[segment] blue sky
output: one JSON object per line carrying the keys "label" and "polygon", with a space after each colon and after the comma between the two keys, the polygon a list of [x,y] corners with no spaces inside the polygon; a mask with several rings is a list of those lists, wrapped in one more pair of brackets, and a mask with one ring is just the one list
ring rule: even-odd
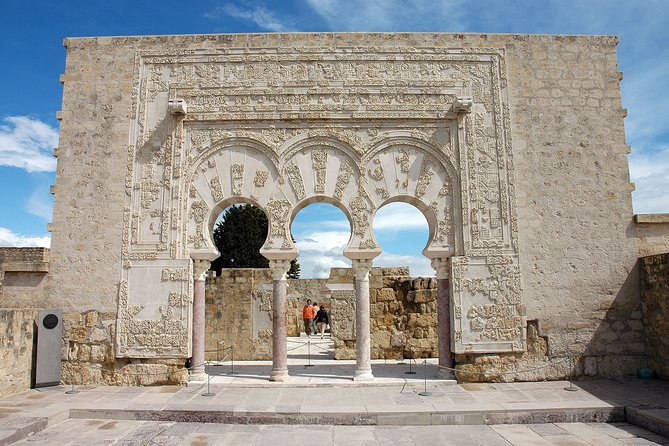
{"label": "blue sky", "polygon": [[[65,52],[61,42],[67,36],[314,31],[406,31],[572,34],[611,34],[619,36],[618,57],[620,69],[624,74],[622,85],[623,105],[629,110],[625,122],[627,141],[634,150],[629,157],[632,180],[636,185],[633,200],[635,213],[669,212],[669,0],[317,0],[235,1],[113,0],[108,2],[64,0],[58,1],[23,0],[3,2],[2,12],[4,29],[2,45],[4,63],[0,73],[2,92],[0,103],[0,246],[48,246],[50,238],[45,226],[50,220],[52,204],[49,186],[54,183],[55,160],[51,149],[57,145],[59,126],[54,114],[60,109],[62,89],[57,79],[64,70]],[[330,266],[346,266],[350,263],[340,254],[348,238],[348,224],[338,209],[325,205],[311,205],[299,213],[292,227],[301,253],[300,261],[304,277],[323,275]],[[423,216],[406,204],[382,208],[374,223],[376,234],[385,252],[374,263],[380,265],[409,264],[414,274],[433,275],[428,262],[420,254],[428,235]]]}

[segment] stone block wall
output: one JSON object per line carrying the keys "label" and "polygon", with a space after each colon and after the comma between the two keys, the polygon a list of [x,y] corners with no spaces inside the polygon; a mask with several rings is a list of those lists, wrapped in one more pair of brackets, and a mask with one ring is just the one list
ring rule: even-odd
{"label": "stone block wall", "polygon": [[47,295],[46,292],[47,274],[49,270],[49,248],[0,248],[0,308],[42,308]]}
{"label": "stone block wall", "polygon": [[35,321],[38,317],[39,309],[0,309],[0,399],[31,388],[33,356],[33,343],[36,332],[34,327]]}
{"label": "stone block wall", "polygon": [[663,214],[638,214],[633,217],[636,224],[636,235],[639,240],[639,257],[645,257],[669,252],[669,213]]}
{"label": "stone block wall", "polygon": [[61,379],[63,383],[72,384],[135,386],[171,384],[185,384],[188,379],[188,372],[185,368],[185,361],[180,359],[168,360],[151,360],[116,358],[115,349],[116,313],[92,311],[84,312],[65,312],[63,318],[64,334],[62,348],[62,364]]}
{"label": "stone block wall", "polygon": [[643,306],[643,320],[646,330],[646,341],[648,361],[648,367],[652,368],[659,376],[665,379],[669,379],[669,253],[664,253],[651,256],[647,256],[640,259],[641,282]]}

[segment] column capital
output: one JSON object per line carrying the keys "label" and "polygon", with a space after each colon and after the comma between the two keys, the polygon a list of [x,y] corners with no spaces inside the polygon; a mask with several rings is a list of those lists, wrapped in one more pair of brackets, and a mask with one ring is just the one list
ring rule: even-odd
{"label": "column capital", "polygon": [[278,260],[269,260],[269,266],[271,273],[272,280],[285,280],[285,274],[289,271],[290,267],[290,260],[285,260],[282,259]]}
{"label": "column capital", "polygon": [[436,271],[437,279],[449,279],[450,275],[451,263],[450,258],[433,258],[431,261],[432,268]]}
{"label": "column capital", "polygon": [[372,259],[352,259],[352,267],[354,274],[356,280],[366,280],[370,271],[372,267]]}
{"label": "column capital", "polygon": [[202,280],[206,280],[206,274],[210,267],[211,263],[210,261],[201,259],[193,259],[193,276],[195,281]]}

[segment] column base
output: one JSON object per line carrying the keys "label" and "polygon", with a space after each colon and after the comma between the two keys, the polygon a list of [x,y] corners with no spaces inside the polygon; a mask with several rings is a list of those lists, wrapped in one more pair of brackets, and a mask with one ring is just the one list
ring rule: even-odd
{"label": "column base", "polygon": [[353,378],[354,381],[358,381],[365,382],[374,381],[374,377],[371,369],[357,369]]}
{"label": "column base", "polygon": [[436,379],[449,380],[455,380],[455,376],[454,371],[442,368],[438,368],[437,373],[436,371],[435,377]]}
{"label": "column base", "polygon": [[196,371],[192,373],[191,373],[189,377],[187,385],[190,386],[197,385],[201,385],[201,384],[206,382],[207,380],[207,376],[205,372],[203,371]]}
{"label": "column base", "polygon": [[289,375],[287,370],[272,370],[269,380],[271,381],[278,382],[284,382],[288,380],[289,379]]}

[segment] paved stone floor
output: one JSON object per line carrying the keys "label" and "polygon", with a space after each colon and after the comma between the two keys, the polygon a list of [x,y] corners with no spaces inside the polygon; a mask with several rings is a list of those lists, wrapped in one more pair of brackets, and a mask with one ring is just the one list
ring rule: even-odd
{"label": "paved stone floor", "polygon": [[[433,378],[437,367],[432,363],[410,365],[417,374],[409,374],[409,361],[373,361],[372,368],[376,378],[372,384],[351,381],[355,362],[331,361],[327,340],[299,341],[289,360],[290,379],[284,383],[268,382],[271,363],[236,363],[233,374],[231,360],[209,365],[211,381],[187,386],[129,387],[57,386],[31,390],[0,400],[0,446],[11,444],[57,445],[256,445],[270,446],[293,445],[343,445],[348,446],[385,444],[510,445],[632,445],[669,444],[669,439],[641,427],[669,436],[669,381],[640,379],[564,381],[516,383],[463,384]],[[310,352],[311,347],[317,349],[319,357]]]}
{"label": "paved stone floor", "polygon": [[387,426],[251,425],[204,423],[154,422],[145,421],[69,419],[14,444],[29,445],[180,445],[202,446],[207,445],[309,446],[342,445],[348,446],[377,445],[525,445],[669,445],[669,438],[663,437],[626,423],[562,423],[519,425],[412,426]]}

